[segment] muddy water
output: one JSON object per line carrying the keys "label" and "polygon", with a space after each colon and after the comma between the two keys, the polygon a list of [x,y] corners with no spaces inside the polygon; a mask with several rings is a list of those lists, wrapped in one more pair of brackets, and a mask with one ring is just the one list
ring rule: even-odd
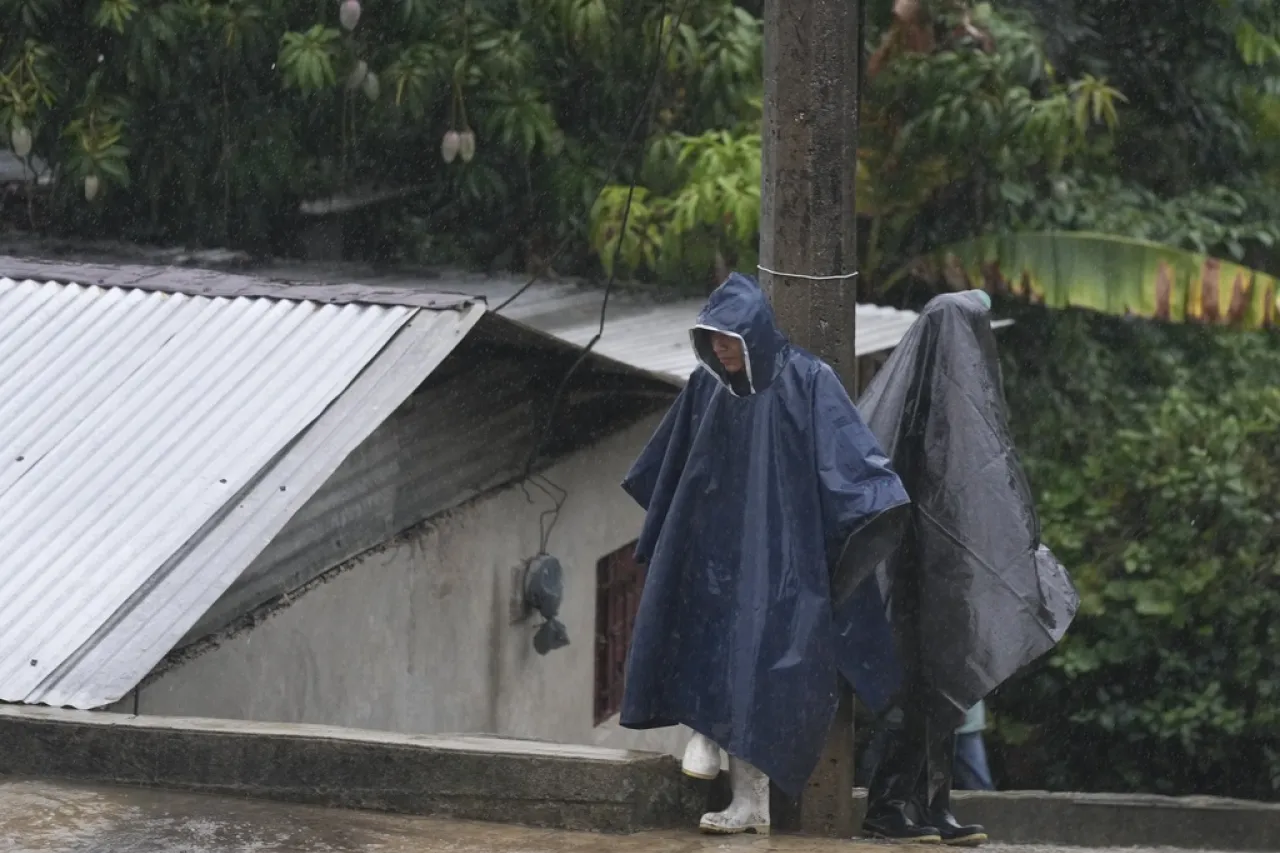
{"label": "muddy water", "polygon": [[[890,853],[944,853],[948,848],[893,846],[851,841],[816,840],[785,836],[720,838],[689,832],[652,833],[624,837],[530,829],[289,805],[235,798],[143,789],[0,779],[0,853],[366,853],[638,853]],[[983,853],[1121,853],[1117,848],[1075,848],[1052,846],[1005,846],[992,844]],[[1164,849],[1129,848],[1122,853],[1189,853]]]}
{"label": "muddy water", "polygon": [[881,846],[788,837],[752,837],[718,838],[689,833],[657,833],[622,837],[540,830],[278,804],[227,797],[116,787],[87,787],[41,781],[0,781],[0,853],[295,853],[438,853],[695,853],[715,851],[821,853],[885,852]]}

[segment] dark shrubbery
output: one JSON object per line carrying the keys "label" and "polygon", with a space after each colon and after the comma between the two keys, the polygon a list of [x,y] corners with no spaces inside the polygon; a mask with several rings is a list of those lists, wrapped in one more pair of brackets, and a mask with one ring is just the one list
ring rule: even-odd
{"label": "dark shrubbery", "polygon": [[1274,799],[1280,791],[1280,388],[1280,342],[1270,336],[1130,322],[1079,313],[1022,309],[1018,324],[1003,334],[1006,389],[1022,454],[1036,491],[1046,540],[1070,569],[1083,597],[1081,613],[1064,643],[1044,665],[1001,690],[991,703],[995,720],[990,739],[1007,786],[1228,795]]}

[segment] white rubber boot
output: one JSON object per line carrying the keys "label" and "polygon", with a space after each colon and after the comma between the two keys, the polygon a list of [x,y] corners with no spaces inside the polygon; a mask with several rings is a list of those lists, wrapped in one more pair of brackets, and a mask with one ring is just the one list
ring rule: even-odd
{"label": "white rubber boot", "polygon": [[717,834],[754,833],[767,836],[770,832],[770,814],[769,779],[765,774],[746,762],[730,756],[729,769],[733,798],[729,808],[724,811],[705,814],[701,819],[700,828],[703,832]]}
{"label": "white rubber boot", "polygon": [[721,769],[721,759],[720,748],[710,739],[699,733],[695,733],[685,749],[682,765],[682,770],[684,774],[693,778],[704,780],[711,780],[718,777]]}

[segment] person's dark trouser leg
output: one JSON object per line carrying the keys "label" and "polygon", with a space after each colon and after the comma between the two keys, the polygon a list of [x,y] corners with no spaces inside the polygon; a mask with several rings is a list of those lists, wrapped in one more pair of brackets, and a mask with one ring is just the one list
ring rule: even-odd
{"label": "person's dark trouser leg", "polygon": [[958,790],[971,790],[994,791],[995,787],[991,778],[984,742],[981,732],[973,732],[957,736],[955,755],[954,788]]}
{"label": "person's dark trouser leg", "polygon": [[891,710],[881,715],[877,721],[871,737],[862,755],[858,768],[858,773],[864,787],[868,787],[885,752],[894,729],[900,727],[900,717],[895,719],[896,710]]}
{"label": "person's dark trouser leg", "polygon": [[933,827],[916,823],[911,816],[913,800],[924,773],[926,760],[926,744],[924,718],[916,703],[908,701],[905,705],[903,725],[888,729],[884,751],[871,778],[868,793],[867,815],[862,827],[865,834],[875,837],[919,843],[940,841],[941,837]]}
{"label": "person's dark trouser leg", "polygon": [[[922,821],[936,828],[944,844],[962,846],[976,846],[988,840],[984,828],[980,825],[960,825],[951,813],[950,798],[953,782],[953,760],[945,760],[938,769],[937,788],[927,800],[928,805],[922,816]],[[956,735],[951,731],[944,734],[931,734],[938,749],[933,750],[933,754],[954,757],[956,753]],[[923,781],[918,796],[922,802],[929,796]]]}

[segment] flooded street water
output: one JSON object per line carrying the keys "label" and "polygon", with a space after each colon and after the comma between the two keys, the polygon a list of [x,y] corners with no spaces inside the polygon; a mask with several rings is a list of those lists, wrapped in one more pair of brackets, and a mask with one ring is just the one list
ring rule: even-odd
{"label": "flooded street water", "polygon": [[[726,838],[700,835],[693,831],[611,836],[390,815],[273,803],[239,798],[133,788],[76,785],[44,781],[0,780],[0,850],[4,853],[365,853],[661,853],[694,853],[718,851],[801,853],[885,853],[886,845],[854,841],[808,839],[789,836]],[[989,846],[991,853],[1093,853],[1085,848]],[[939,848],[893,846],[892,850],[921,851]],[[1129,853],[1165,853],[1132,848]]]}
{"label": "flooded street water", "polygon": [[848,851],[857,846],[880,849],[872,845],[784,837],[716,838],[681,832],[615,836],[566,832],[309,807],[235,798],[133,788],[89,787],[43,781],[0,781],[0,851],[7,853],[288,853],[355,853],[360,850],[393,853],[642,853],[691,853],[695,851]]}

